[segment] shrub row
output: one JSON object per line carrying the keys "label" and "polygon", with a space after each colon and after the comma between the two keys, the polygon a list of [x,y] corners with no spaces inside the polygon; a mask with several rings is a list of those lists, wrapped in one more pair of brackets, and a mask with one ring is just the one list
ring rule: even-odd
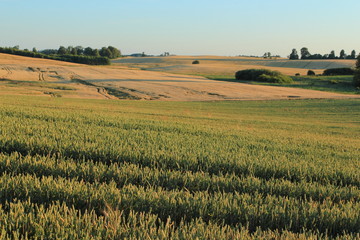
{"label": "shrub row", "polygon": [[238,80],[246,80],[263,82],[280,83],[289,83],[293,82],[292,78],[281,73],[277,71],[273,71],[265,69],[246,69],[248,70],[243,70],[236,72],[235,77]]}
{"label": "shrub row", "polygon": [[341,75],[354,75],[354,69],[350,68],[330,68],[332,69],[328,69],[324,70],[323,74],[324,76]]}
{"label": "shrub row", "polygon": [[21,50],[14,48],[4,48],[0,47],[0,53],[4,53],[9,54],[23,56],[37,58],[49,59],[54,60],[70,62],[83,64],[94,65],[110,65],[110,61],[108,58],[104,57],[85,56],[75,55],[48,55],[36,52]]}

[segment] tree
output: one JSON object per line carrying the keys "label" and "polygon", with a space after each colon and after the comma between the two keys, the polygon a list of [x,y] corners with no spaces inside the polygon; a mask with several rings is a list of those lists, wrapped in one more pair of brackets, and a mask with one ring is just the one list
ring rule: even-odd
{"label": "tree", "polygon": [[308,70],[307,75],[310,76],[315,76],[316,75],[314,71],[312,70]]}
{"label": "tree", "polygon": [[341,59],[345,59],[346,57],[345,51],[343,50],[341,50],[340,55],[339,59],[340,58]]}
{"label": "tree", "polygon": [[46,50],[41,50],[40,53],[47,55],[53,55],[57,54],[58,50],[56,49],[44,49]]}
{"label": "tree", "polygon": [[351,53],[350,58],[351,59],[356,59],[356,52],[354,49]]}
{"label": "tree", "polygon": [[32,52],[37,53],[37,49],[34,47],[32,50]]}
{"label": "tree", "polygon": [[320,54],[314,54],[309,57],[311,59],[321,59],[324,57]]}
{"label": "tree", "polygon": [[289,59],[292,60],[298,60],[299,58],[299,56],[296,49],[293,49],[291,54],[290,55]]}
{"label": "tree", "polygon": [[78,55],[83,55],[84,53],[84,48],[81,46],[76,46],[75,48],[77,52]]}
{"label": "tree", "polygon": [[303,47],[301,50],[301,59],[308,59],[311,55],[308,49],[309,48]]}
{"label": "tree", "polygon": [[93,54],[93,49],[90,47],[88,47],[84,49],[84,55],[88,56],[92,56]]}
{"label": "tree", "polygon": [[111,57],[109,58],[113,58],[111,59],[121,57],[121,53],[120,50],[112,46],[108,46],[108,48],[111,52]]}
{"label": "tree", "polygon": [[104,47],[99,51],[100,56],[105,57],[111,58],[112,57],[112,53],[108,48]]}
{"label": "tree", "polygon": [[98,49],[93,49],[92,54],[92,56],[99,57],[100,56],[99,51]]}
{"label": "tree", "polygon": [[265,52],[267,53],[264,53],[263,57],[266,58],[271,58],[271,53],[269,52]]}
{"label": "tree", "polygon": [[336,58],[335,53],[334,49],[333,51],[332,49],[331,53],[330,53],[328,58],[331,59],[335,59]]}
{"label": "tree", "polygon": [[60,46],[58,50],[57,54],[62,55],[63,55],[67,54],[67,50],[64,46]]}
{"label": "tree", "polygon": [[72,52],[74,48],[73,46],[68,46],[67,49],[67,53],[72,54]]}
{"label": "tree", "polygon": [[78,55],[77,49],[76,48],[72,48],[70,53],[73,55]]}

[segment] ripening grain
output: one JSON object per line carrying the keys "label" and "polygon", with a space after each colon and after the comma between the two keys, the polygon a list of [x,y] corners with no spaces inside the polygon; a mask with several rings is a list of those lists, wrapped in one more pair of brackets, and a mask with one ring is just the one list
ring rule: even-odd
{"label": "ripening grain", "polygon": [[160,239],[176,239],[213,238],[218,239],[325,238],[357,239],[360,233],[360,150],[360,100],[265,101],[247,102],[158,102],[106,101],[21,97],[17,98],[0,96],[0,205],[0,216],[1,236],[13,238],[45,236],[49,238],[86,238],[90,231],[94,239],[150,236]]}

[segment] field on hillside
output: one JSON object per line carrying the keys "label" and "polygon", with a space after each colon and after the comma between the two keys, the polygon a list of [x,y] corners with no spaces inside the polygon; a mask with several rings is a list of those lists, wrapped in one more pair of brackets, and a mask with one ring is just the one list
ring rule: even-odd
{"label": "field on hillside", "polygon": [[[112,61],[114,65],[123,66],[152,71],[157,71],[181,74],[185,74],[207,76],[213,76],[234,77],[235,72],[241,70],[253,68],[261,68],[279,71],[287,75],[295,76],[296,72],[306,76],[308,70],[314,70],[317,74],[321,74],[324,69],[348,67],[354,67],[355,63],[355,60],[290,60],[281,58],[277,59],[250,58],[244,57],[232,57],[210,56],[171,56],[169,57],[148,57],[126,58],[118,59]],[[198,60],[200,64],[192,64],[193,60]]]}
{"label": "field on hillside", "polygon": [[108,239],[315,239],[325,238],[360,239],[360,111],[358,99],[334,100],[253,101],[233,102],[176,102],[93,100],[0,95],[0,204],[0,237],[29,238]]}
{"label": "field on hillside", "polygon": [[[201,76],[194,76],[195,72],[190,72],[194,75],[175,74],[156,71],[146,71],[115,63],[111,66],[91,66],[41,59],[28,58],[4,54],[0,54],[0,94],[21,95],[35,95],[51,97],[108,99],[127,99],[173,101],[208,101],[231,100],[261,100],[303,98],[360,98],[360,95],[347,95],[292,88],[284,88],[277,86],[261,86],[250,84],[212,80]],[[120,61],[160,61],[161,71],[165,71],[167,64],[171,64],[172,57],[162,59],[156,58],[126,58]],[[216,65],[215,69],[221,70],[231,69],[231,77],[238,69],[250,67],[248,65],[232,65],[231,61],[223,61],[222,65]],[[178,69],[185,69],[193,64],[187,63],[187,65],[181,65]],[[201,60],[200,67],[205,67],[204,60]],[[213,69],[211,64],[205,69]],[[190,62],[190,58],[185,61]],[[257,68],[262,67],[257,64]],[[204,75],[208,76],[206,71]]]}

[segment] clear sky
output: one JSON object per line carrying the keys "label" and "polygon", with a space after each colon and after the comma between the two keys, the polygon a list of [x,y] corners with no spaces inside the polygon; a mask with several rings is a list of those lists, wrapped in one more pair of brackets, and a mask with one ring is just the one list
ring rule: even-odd
{"label": "clear sky", "polygon": [[60,0],[0,0],[0,46],[13,46],[18,45],[22,48],[36,49],[57,48],[61,45],[68,46],[89,46],[95,48],[111,45],[120,49],[124,55],[141,51],[150,54],[160,54],[166,51],[177,55],[222,55],[226,56],[245,55],[261,55],[269,51],[275,55],[288,56],[293,48],[309,47],[310,53],[329,53],[332,49],[338,54],[342,48],[349,54],[353,49],[360,53],[360,32],[359,28],[360,16],[360,0],[354,0]]}

